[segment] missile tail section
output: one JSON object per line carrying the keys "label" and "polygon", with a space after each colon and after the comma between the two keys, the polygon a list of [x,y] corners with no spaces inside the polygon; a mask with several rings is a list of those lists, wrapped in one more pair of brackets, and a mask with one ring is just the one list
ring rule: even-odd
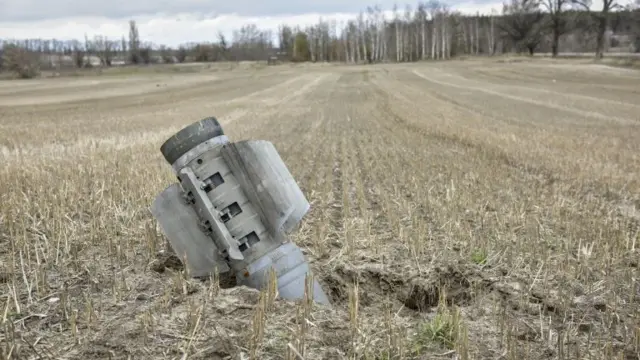
{"label": "missile tail section", "polygon": [[[216,270],[220,273],[231,271],[235,272],[238,283],[260,289],[268,284],[268,271],[274,269],[278,280],[278,289],[281,297],[289,299],[301,299],[304,293],[305,277],[310,271],[309,266],[300,249],[294,244],[288,241],[287,234],[297,226],[309,209],[309,204],[272,143],[261,140],[252,140],[230,143],[216,118],[207,118],[186,127],[167,140],[161,147],[162,154],[171,165],[179,182],[168,187],[153,202],[151,210],[176,254],[183,260],[190,274],[195,277],[206,276]],[[329,305],[328,299],[316,280],[313,290],[315,301]]]}

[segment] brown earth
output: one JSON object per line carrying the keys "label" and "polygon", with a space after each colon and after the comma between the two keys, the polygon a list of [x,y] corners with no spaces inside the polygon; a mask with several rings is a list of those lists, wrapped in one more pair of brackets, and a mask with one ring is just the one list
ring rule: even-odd
{"label": "brown earth", "polygon": [[[298,359],[354,359],[639,359],[640,347],[640,272],[640,72],[601,66],[542,60],[523,62],[472,60],[406,65],[318,67],[274,67],[195,74],[0,82],[0,277],[1,297],[0,358],[111,359]],[[260,292],[215,281],[184,280],[181,263],[168,255],[148,209],[153,197],[175,179],[159,151],[160,143],[183,126],[210,115],[218,116],[231,140],[265,139],[273,142],[313,206],[293,240],[304,249],[320,282],[333,301],[333,308],[260,299]]]}

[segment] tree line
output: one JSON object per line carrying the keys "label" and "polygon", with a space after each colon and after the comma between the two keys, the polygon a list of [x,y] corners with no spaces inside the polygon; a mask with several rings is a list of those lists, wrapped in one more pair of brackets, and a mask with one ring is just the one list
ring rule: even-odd
{"label": "tree line", "polygon": [[320,20],[313,26],[283,24],[275,31],[260,29],[256,24],[248,24],[233,32],[231,39],[227,39],[222,33],[212,34],[212,41],[204,43],[187,43],[174,48],[142,41],[135,21],[129,21],[129,33],[116,40],[101,36],[69,41],[35,39],[21,40],[1,40],[0,69],[24,78],[34,77],[43,69],[80,68],[137,64],[260,60],[362,63],[405,62],[448,59],[468,55],[491,55],[517,52],[532,55],[536,52],[549,52],[555,57],[561,52],[593,52],[596,58],[602,58],[607,49],[617,48],[622,50],[640,52],[640,1],[624,6],[616,0],[603,0],[602,8],[597,11],[589,10],[589,0],[506,0],[500,13],[464,15],[438,0],[429,0],[415,5],[395,6],[390,17],[378,7],[369,7],[349,21],[339,23],[334,20]]}

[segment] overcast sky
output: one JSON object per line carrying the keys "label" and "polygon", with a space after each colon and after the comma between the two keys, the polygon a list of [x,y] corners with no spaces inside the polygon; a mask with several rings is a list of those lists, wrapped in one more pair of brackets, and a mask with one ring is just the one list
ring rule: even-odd
{"label": "overcast sky", "polygon": [[[376,3],[365,0],[276,0],[268,1],[246,0],[225,1],[217,0],[16,0],[0,0],[0,38],[46,38],[69,39],[98,35],[119,38],[128,33],[128,19],[135,19],[138,23],[141,39],[160,44],[174,45],[190,41],[214,40],[218,30],[228,35],[244,24],[254,23],[261,28],[276,29],[282,23],[305,25],[315,23],[320,17],[342,21],[355,17],[359,11]],[[499,12],[502,6],[500,0],[448,0],[449,7],[465,13],[490,13],[492,9]],[[377,4],[383,9],[391,10],[395,2],[391,0],[379,0]]]}

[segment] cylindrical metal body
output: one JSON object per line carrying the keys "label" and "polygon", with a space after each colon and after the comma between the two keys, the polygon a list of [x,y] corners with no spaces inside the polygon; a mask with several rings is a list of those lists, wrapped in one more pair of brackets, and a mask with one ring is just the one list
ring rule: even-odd
{"label": "cylindrical metal body", "polygon": [[[274,269],[278,281],[278,292],[281,297],[287,299],[302,299],[304,296],[306,274],[311,273],[309,265],[300,249],[294,244],[290,242],[282,244],[282,245],[248,265],[248,272],[251,276],[241,279],[242,283],[253,288],[262,288],[268,280],[269,270]],[[330,304],[330,302],[317,280],[313,281],[313,300],[322,304]]]}
{"label": "cylindrical metal body", "polygon": [[[200,220],[203,231],[216,244],[215,248],[221,252],[219,259],[225,259],[235,273],[239,284],[261,289],[268,284],[268,270],[274,268],[278,280],[278,290],[281,297],[288,299],[302,299],[304,292],[306,274],[311,272],[304,256],[296,245],[287,241],[283,231],[292,228],[308,210],[308,204],[274,148],[259,143],[244,143],[240,146],[229,143],[216,119],[210,118],[188,126],[164,143],[161,149],[167,161],[172,161],[171,166],[181,182],[185,199],[194,209]],[[316,280],[314,286],[314,298],[317,303],[329,304],[329,300]],[[165,214],[165,223],[170,222]],[[176,228],[175,224],[167,225]]]}
{"label": "cylindrical metal body", "polygon": [[[205,193],[214,207],[214,211],[220,212],[220,218],[233,238],[238,242],[238,247],[244,257],[244,261],[237,263],[230,263],[231,267],[238,271],[244,270],[247,265],[256,259],[278,247],[281,244],[274,239],[260,220],[258,213],[252,204],[248,200],[236,178],[222,157],[221,153],[222,147],[229,142],[225,135],[207,140],[186,152],[171,165],[177,175],[183,167],[191,169],[198,179],[206,184]],[[210,209],[197,209],[198,214]]]}

